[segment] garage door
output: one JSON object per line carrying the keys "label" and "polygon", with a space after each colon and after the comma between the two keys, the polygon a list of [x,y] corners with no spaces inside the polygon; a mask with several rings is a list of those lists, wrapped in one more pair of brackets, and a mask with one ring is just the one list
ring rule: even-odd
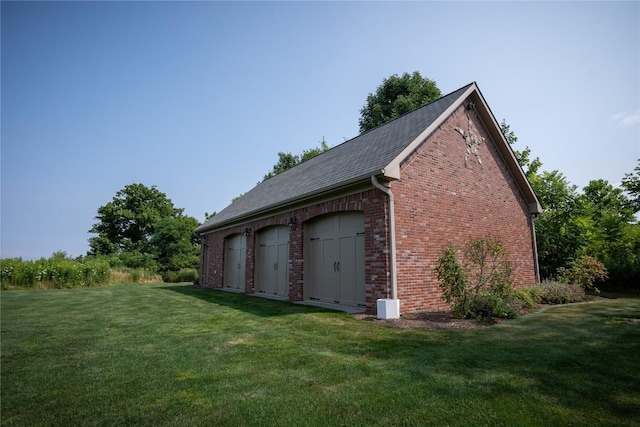
{"label": "garage door", "polygon": [[309,270],[308,281],[310,299],[326,302],[347,305],[366,305],[365,294],[364,265],[364,226],[363,215],[360,211],[326,216],[313,221],[309,224],[307,245],[309,257]]}
{"label": "garage door", "polygon": [[286,226],[279,226],[266,229],[259,232],[258,237],[258,246],[256,264],[257,277],[256,278],[257,291],[260,293],[283,296],[287,296],[289,288],[288,277],[289,255],[289,228]]}
{"label": "garage door", "polygon": [[225,239],[224,281],[224,286],[227,288],[245,291],[245,276],[246,254],[246,237],[242,234],[236,234]]}

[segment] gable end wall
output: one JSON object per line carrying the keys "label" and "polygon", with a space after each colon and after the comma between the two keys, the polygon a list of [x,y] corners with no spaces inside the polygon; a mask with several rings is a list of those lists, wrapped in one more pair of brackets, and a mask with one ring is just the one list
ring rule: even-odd
{"label": "gable end wall", "polygon": [[[532,286],[535,282],[534,244],[531,221],[526,201],[476,113],[460,107],[401,165],[401,179],[392,183],[391,188],[395,196],[396,242],[398,273],[398,297],[401,302],[401,312],[431,309],[443,309],[447,307],[442,298],[435,270],[436,262],[444,248],[451,244],[461,247],[468,239],[490,236],[499,237],[509,253],[509,260],[514,270],[515,287]],[[468,116],[472,120],[474,133],[486,138],[477,150],[483,165],[478,164],[476,156],[470,153],[465,164],[465,140],[455,127],[468,131]]]}

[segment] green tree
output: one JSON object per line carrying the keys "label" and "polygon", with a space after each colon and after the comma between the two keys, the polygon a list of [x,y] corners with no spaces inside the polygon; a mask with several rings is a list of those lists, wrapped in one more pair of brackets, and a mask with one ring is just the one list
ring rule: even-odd
{"label": "green tree", "polygon": [[181,215],[174,217],[169,217],[159,220],[155,227],[155,231],[151,239],[150,244],[154,258],[160,266],[159,272],[174,271],[178,271],[183,268],[197,268],[199,263],[199,252],[200,248],[198,238],[192,231],[200,224],[195,218]]}
{"label": "green tree", "polygon": [[640,159],[638,159],[639,164],[635,168],[633,173],[627,173],[622,180],[621,184],[624,189],[629,195],[629,199],[628,203],[630,208],[636,213],[640,211]]}
{"label": "green tree", "polygon": [[320,142],[320,146],[312,148],[303,150],[303,153],[299,157],[300,163],[304,162],[321,154],[329,150],[329,147],[326,141],[323,136],[323,138]]}
{"label": "green tree", "polygon": [[506,140],[512,147],[515,156],[539,199],[544,211],[540,214],[535,223],[535,228],[541,277],[547,278],[556,276],[559,269],[566,268],[568,264],[580,254],[588,242],[587,230],[584,221],[580,218],[581,207],[576,186],[570,184],[564,175],[558,171],[549,171],[538,172],[543,164],[538,157],[531,159],[531,149],[527,147],[521,151],[513,149],[513,145],[519,140],[504,118],[500,125]]}
{"label": "green tree", "polygon": [[[523,169],[539,199],[544,210],[535,223],[541,277],[565,277],[573,270],[583,270],[580,263],[593,257],[595,262],[602,262],[612,281],[634,283],[640,276],[640,226],[633,215],[640,210],[640,166],[635,167],[634,173],[627,173],[622,181],[622,188],[615,188],[606,181],[601,179],[592,180],[580,193],[575,185],[571,185],[563,174],[558,171],[539,171],[542,165],[538,157],[531,160],[531,150],[527,146],[524,151],[513,150],[516,158]],[[504,119],[500,126],[507,142],[512,146],[518,139]]]}
{"label": "green tree", "polygon": [[405,73],[399,77],[395,74],[385,79],[375,92],[368,95],[366,102],[360,112],[361,116],[359,122],[360,132],[363,133],[383,124],[441,97],[441,92],[434,81],[424,77],[416,70],[411,74]]}
{"label": "green tree", "polygon": [[300,163],[299,156],[295,155],[291,153],[279,152],[278,155],[279,158],[277,163],[273,167],[271,171],[266,174],[263,179],[266,180],[285,171],[294,167]]}
{"label": "green tree", "polygon": [[590,240],[586,250],[591,255],[602,261],[614,280],[633,274],[640,274],[640,226],[634,220],[634,209],[621,188],[614,187],[605,180],[600,179],[590,181],[588,185],[584,187],[581,199],[583,205],[584,219],[589,228]]}
{"label": "green tree", "polygon": [[66,251],[59,250],[54,252],[53,252],[50,258],[52,260],[69,260],[71,259],[66,252]]}
{"label": "green tree", "polygon": [[118,191],[112,201],[98,209],[97,222],[91,229],[90,233],[97,233],[97,236],[90,238],[90,255],[108,255],[112,264],[133,268],[142,268],[163,273],[177,271],[183,268],[198,268],[199,241],[192,231],[200,224],[195,218],[183,215],[183,209],[176,208],[171,200],[154,186],[148,187],[141,184],[131,184]]}
{"label": "green tree", "polygon": [[564,175],[558,171],[545,171],[540,174],[536,174],[530,177],[530,182],[539,199],[544,211],[538,218],[535,223],[540,269],[542,277],[551,277],[556,275],[559,268],[565,268],[569,262],[577,257],[588,243],[587,226],[581,218],[581,207],[576,186],[570,184]]}
{"label": "green tree", "polygon": [[320,142],[320,146],[304,150],[302,154],[298,155],[294,155],[291,153],[278,152],[278,156],[279,158],[277,163],[273,166],[272,170],[265,174],[263,180],[266,180],[298,165],[299,164],[319,155],[329,150],[329,147],[323,136],[323,138]]}
{"label": "green tree", "polygon": [[[513,149],[514,154],[520,166],[524,171],[526,176],[530,179],[537,174],[542,164],[538,157],[532,160],[530,159],[531,149],[527,146],[524,150],[520,151]],[[518,139],[514,132],[510,129],[510,125],[503,119],[500,125],[502,131],[508,143],[512,146],[516,143]]]}
{"label": "green tree", "polygon": [[605,180],[601,179],[597,179],[589,182],[587,186],[583,188],[583,195],[582,197],[589,206],[592,218],[599,219],[609,214],[618,218],[620,222],[628,223],[632,221],[634,212],[630,206],[629,202],[622,189],[614,187]]}
{"label": "green tree", "polygon": [[182,209],[175,208],[171,200],[154,186],[148,187],[142,184],[131,184],[118,191],[112,201],[98,208],[97,221],[89,231],[98,235],[89,239],[90,249],[90,254],[97,255],[106,255],[123,251],[130,251],[149,252],[147,245],[154,233],[156,224],[160,219],[174,217],[182,213]]}

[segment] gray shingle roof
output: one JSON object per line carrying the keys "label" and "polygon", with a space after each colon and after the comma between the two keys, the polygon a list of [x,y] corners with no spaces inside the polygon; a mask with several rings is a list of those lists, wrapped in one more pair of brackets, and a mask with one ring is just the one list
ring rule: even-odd
{"label": "gray shingle roof", "polygon": [[296,200],[355,181],[366,176],[377,175],[431,124],[443,114],[474,83],[471,83],[435,101],[330,149],[326,152],[262,182],[196,229],[196,232],[203,232],[239,218],[259,213]]}

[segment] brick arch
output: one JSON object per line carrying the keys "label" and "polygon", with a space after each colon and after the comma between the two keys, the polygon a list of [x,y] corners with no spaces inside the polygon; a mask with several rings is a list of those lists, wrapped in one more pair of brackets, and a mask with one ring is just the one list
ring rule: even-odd
{"label": "brick arch", "polygon": [[291,231],[290,238],[290,268],[289,272],[290,290],[289,294],[292,301],[304,301],[304,233],[305,227],[308,223],[325,215],[343,212],[362,212],[364,217],[365,239],[365,267],[366,309],[368,313],[375,313],[376,300],[380,298],[387,298],[389,294],[389,282],[387,274],[390,262],[388,255],[388,238],[387,195],[376,189],[370,189],[361,192],[295,210],[290,213],[297,218],[297,228]]}

